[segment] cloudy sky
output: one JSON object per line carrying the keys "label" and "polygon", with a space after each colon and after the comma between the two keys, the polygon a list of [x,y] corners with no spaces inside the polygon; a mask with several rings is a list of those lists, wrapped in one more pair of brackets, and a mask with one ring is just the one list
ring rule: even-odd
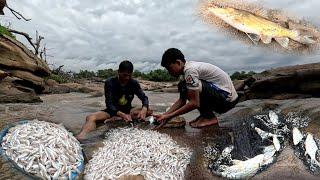
{"label": "cloudy sky", "polygon": [[[32,20],[28,22],[16,20],[12,14],[5,10],[6,16],[1,16],[0,23],[5,24],[11,22],[14,29],[27,32],[35,38],[35,30],[39,31],[41,35],[45,36],[45,42],[51,56],[48,61],[56,67],[63,64],[66,70],[78,71],[82,69],[96,70],[107,68],[116,68],[120,60],[129,59],[134,62],[135,68],[144,71],[148,71],[159,68],[162,54],[167,48],[174,47],[181,49],[188,60],[194,60],[207,62],[217,65],[229,73],[242,70],[250,70],[259,71],[274,67],[307,63],[320,62],[320,53],[304,56],[291,55],[275,52],[243,43],[236,39],[232,38],[203,22],[196,14],[198,0],[89,0],[7,0],[8,4]],[[269,8],[281,8],[285,11],[305,18],[319,26],[320,19],[319,14],[320,0],[249,0],[262,3]],[[24,42],[24,38],[19,38]]]}

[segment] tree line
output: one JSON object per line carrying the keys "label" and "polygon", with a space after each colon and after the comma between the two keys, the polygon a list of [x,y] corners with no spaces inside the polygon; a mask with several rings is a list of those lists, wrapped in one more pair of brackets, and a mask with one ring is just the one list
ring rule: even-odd
{"label": "tree line", "polygon": [[[59,69],[59,71],[52,71],[52,73],[51,77],[47,77],[53,79],[60,83],[71,82],[78,79],[106,79],[117,75],[117,70],[109,69],[99,70],[95,72],[96,71],[85,70],[81,70],[78,72],[65,72]],[[133,78],[136,78],[144,80],[154,81],[159,82],[178,81],[178,78],[173,77],[169,74],[167,70],[161,69],[157,69],[146,73],[138,70],[133,71]],[[237,71],[230,75],[230,76],[232,80],[243,80],[249,77],[250,77],[256,73],[252,71],[247,72],[243,71],[239,72]]]}
{"label": "tree line", "polygon": [[[158,82],[167,81],[177,81],[178,79],[171,76],[170,75],[168,72],[168,71],[161,69],[156,69],[158,70],[153,70],[147,73],[142,72],[138,70],[135,70],[133,73],[133,77],[135,78],[139,78],[144,80],[155,81],[160,81]],[[105,79],[117,75],[117,70],[109,69],[105,69],[103,70],[98,70],[97,72],[86,70],[80,70],[80,72],[76,73],[74,73],[74,77],[79,79],[84,78],[92,78],[96,77]]]}

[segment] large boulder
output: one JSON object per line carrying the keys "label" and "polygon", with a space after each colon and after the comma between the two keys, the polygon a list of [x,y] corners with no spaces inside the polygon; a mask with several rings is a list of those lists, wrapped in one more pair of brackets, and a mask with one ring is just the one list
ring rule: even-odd
{"label": "large boulder", "polygon": [[1,98],[0,103],[31,102],[41,102],[41,100],[36,94],[42,93],[45,88],[45,83],[43,77],[50,75],[50,70],[47,64],[43,60],[39,58],[30,50],[18,41],[6,35],[0,34],[0,93]]}
{"label": "large boulder", "polygon": [[4,71],[0,70],[0,80],[4,79],[5,77],[9,76],[9,73],[8,73]]}
{"label": "large boulder", "polygon": [[269,98],[276,99],[281,99],[303,97],[320,97],[320,83],[319,79],[320,75],[320,63],[309,64],[292,66],[282,67],[268,70],[253,76],[250,81],[246,84],[249,88],[245,92],[245,99],[265,99]]}
{"label": "large boulder", "polygon": [[42,102],[42,101],[39,96],[37,96],[33,89],[17,84],[16,81],[22,80],[21,79],[8,77],[1,81],[0,86],[0,103],[27,103]]}
{"label": "large boulder", "polygon": [[18,41],[8,36],[1,34],[0,35],[0,68],[2,69],[15,70],[27,71],[39,76],[47,76],[50,74],[50,70],[48,66],[43,60],[39,58],[31,51]]}

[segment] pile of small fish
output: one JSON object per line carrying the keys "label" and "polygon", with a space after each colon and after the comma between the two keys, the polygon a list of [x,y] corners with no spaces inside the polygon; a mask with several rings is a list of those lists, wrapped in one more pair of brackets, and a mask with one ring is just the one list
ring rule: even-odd
{"label": "pile of small fish", "polygon": [[143,130],[136,128],[120,128],[114,129],[106,133],[106,139],[104,142],[104,146],[94,153],[93,157],[86,166],[84,179],[94,180],[95,179],[115,179],[129,175],[142,175],[146,179],[183,179],[186,168],[189,163],[192,152],[187,148],[180,147],[169,135],[159,133],[155,131],[147,130]]}
{"label": "pile of small fish", "polygon": [[80,173],[77,168],[83,161],[82,149],[79,142],[75,139],[73,135],[65,129],[63,125],[46,122],[42,121],[34,120],[26,123],[17,125],[9,129],[7,134],[4,137],[1,145],[6,155],[18,165],[22,169],[31,174],[41,178],[50,179],[72,179],[72,173],[76,172]]}
{"label": "pile of small fish", "polygon": [[214,174],[231,179],[239,179],[248,178],[253,176],[260,171],[261,171],[276,161],[276,158],[284,147],[284,141],[290,138],[292,141],[294,147],[297,151],[296,155],[305,161],[305,163],[314,174],[320,170],[320,164],[317,158],[317,153],[320,155],[319,149],[320,141],[314,138],[311,133],[302,133],[299,129],[308,125],[310,118],[304,118],[295,113],[290,113],[284,118],[280,118],[277,113],[273,111],[270,111],[266,114],[255,115],[253,121],[249,121],[250,125],[251,131],[258,135],[259,138],[257,142],[258,146],[263,145],[255,156],[246,160],[239,160],[233,159],[234,155],[234,145],[229,145],[223,149],[218,146],[209,146],[204,149],[204,155],[209,161],[209,168]]}

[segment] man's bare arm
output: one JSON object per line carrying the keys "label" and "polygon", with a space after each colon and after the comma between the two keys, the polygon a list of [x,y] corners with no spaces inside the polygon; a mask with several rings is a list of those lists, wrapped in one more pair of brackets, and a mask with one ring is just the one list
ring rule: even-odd
{"label": "man's bare arm", "polygon": [[166,112],[163,114],[169,114],[175,111],[180,108],[184,105],[186,104],[186,100],[184,100],[180,98],[170,107],[170,109]]}
{"label": "man's bare arm", "polygon": [[174,111],[167,114],[168,115],[171,117],[173,117],[190,112],[191,111],[200,107],[200,99],[199,94],[200,94],[198,90],[188,90],[188,96],[189,102],[184,105],[178,109]]}

